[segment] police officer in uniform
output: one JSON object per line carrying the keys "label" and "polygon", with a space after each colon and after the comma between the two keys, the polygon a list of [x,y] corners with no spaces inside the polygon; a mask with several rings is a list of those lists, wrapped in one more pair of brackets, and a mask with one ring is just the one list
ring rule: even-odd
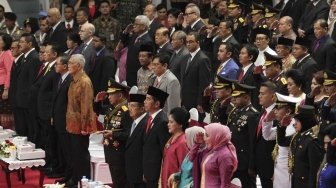
{"label": "police officer in uniform", "polygon": [[255,87],[249,86],[244,84],[236,83],[236,81],[233,85],[233,90],[232,97],[234,101],[235,107],[229,114],[227,126],[229,127],[232,133],[232,137],[231,140],[236,148],[238,161],[238,167],[236,172],[234,173],[233,178],[237,177],[237,178],[241,180],[242,186],[245,188],[256,187],[255,176],[251,170],[255,168],[254,165],[254,145],[253,145],[255,137],[256,128],[258,124],[258,120],[259,112],[252,106],[250,94]]}
{"label": "police officer in uniform", "polygon": [[218,81],[217,81],[213,87],[216,96],[215,99],[212,104],[210,104],[211,100],[211,96],[212,92],[207,93],[205,90],[204,103],[203,107],[204,106],[206,110],[206,111],[210,113],[210,119],[211,123],[214,123],[219,122],[224,125],[228,124],[227,123],[229,113],[231,112],[234,107],[233,103],[231,103],[232,86],[233,82],[233,81],[226,78],[220,77],[222,76],[217,76]]}
{"label": "police officer in uniform", "polygon": [[316,126],[317,122],[315,118],[315,110],[313,106],[307,105],[301,105],[298,109],[298,113],[294,116],[295,122],[294,126],[296,133],[290,143],[289,168],[292,175],[292,188],[312,188],[316,187],[316,175],[323,157],[322,147],[319,145],[317,137],[312,128]]}
{"label": "police officer in uniform", "polygon": [[253,3],[251,7],[252,11],[251,12],[252,29],[259,28],[267,28],[266,20],[264,16],[265,10],[264,6],[260,4]]}
{"label": "police officer in uniform", "polygon": [[24,32],[23,32],[22,28],[16,25],[16,21],[17,17],[15,13],[11,12],[6,12],[4,15],[6,22],[5,20],[5,25],[0,31],[0,33],[6,33],[10,35],[13,39],[14,40],[19,40],[21,36]]}
{"label": "police officer in uniform", "polygon": [[241,2],[237,0],[230,0],[228,4],[229,19],[230,18],[233,20],[234,24],[234,28],[233,35],[237,41],[241,44],[247,43],[248,33],[248,27],[245,23],[244,6],[247,6]]}
{"label": "police officer in uniform", "polygon": [[124,156],[126,143],[133,120],[130,117],[127,105],[127,94],[129,87],[125,85],[119,83],[112,79],[110,79],[108,83],[108,90],[105,92],[99,92],[96,97],[95,102],[100,102],[107,97],[110,104],[109,108],[107,108],[104,119],[104,130],[100,132],[103,133],[104,141],[104,146],[105,160],[109,165],[113,183],[113,187],[120,188],[127,187],[127,184],[125,172],[125,161]]}

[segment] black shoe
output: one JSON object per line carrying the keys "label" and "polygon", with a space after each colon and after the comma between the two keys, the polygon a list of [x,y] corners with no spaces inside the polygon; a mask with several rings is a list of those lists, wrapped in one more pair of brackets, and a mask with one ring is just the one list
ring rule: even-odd
{"label": "black shoe", "polygon": [[60,178],[64,177],[64,173],[60,173],[54,172],[55,173],[48,174],[47,177],[50,178]]}
{"label": "black shoe", "polygon": [[77,182],[75,182],[71,179],[69,179],[69,180],[65,182],[65,187],[66,187],[70,188],[71,186],[71,188],[75,186],[77,186]]}

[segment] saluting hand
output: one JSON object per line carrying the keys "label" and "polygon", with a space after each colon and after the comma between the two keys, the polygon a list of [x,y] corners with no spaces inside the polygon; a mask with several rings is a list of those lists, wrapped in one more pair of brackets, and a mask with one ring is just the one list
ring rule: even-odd
{"label": "saluting hand", "polygon": [[291,116],[286,114],[282,119],[280,123],[281,127],[286,127],[291,123],[292,119],[292,117]]}
{"label": "saluting hand", "polygon": [[99,102],[103,101],[106,97],[107,96],[105,91],[102,91],[98,93],[95,98],[95,102]]}

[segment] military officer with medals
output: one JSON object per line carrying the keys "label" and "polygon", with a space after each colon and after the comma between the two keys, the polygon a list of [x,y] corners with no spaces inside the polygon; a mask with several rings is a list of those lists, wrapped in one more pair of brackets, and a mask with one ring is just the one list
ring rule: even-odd
{"label": "military officer with medals", "polygon": [[129,134],[129,131],[133,121],[129,114],[129,111],[127,105],[127,95],[129,88],[128,86],[119,83],[112,79],[110,79],[108,83],[108,90],[105,92],[99,92],[96,97],[95,101],[95,105],[98,103],[103,101],[107,96],[110,105],[105,112],[104,123],[104,130],[99,133],[103,134],[104,139],[103,143],[104,147],[105,160],[109,165],[113,183],[113,187],[121,188],[122,187],[126,187],[127,183],[126,179],[125,166],[125,161],[124,157],[125,149],[126,142]]}
{"label": "military officer with medals", "polygon": [[19,40],[21,36],[24,32],[23,33],[23,29],[16,25],[16,21],[17,17],[15,13],[11,12],[7,12],[4,14],[5,20],[5,25],[0,31],[0,33],[6,33],[10,35],[13,39],[14,40]]}
{"label": "military officer with medals", "polygon": [[267,26],[265,16],[265,9],[263,5],[259,4],[253,3],[251,7],[251,15],[252,27],[253,29],[258,28],[267,28]]}
{"label": "military officer with medals", "polygon": [[259,118],[259,112],[252,106],[250,94],[255,87],[249,86],[244,84],[236,83],[236,81],[233,85],[233,90],[232,97],[234,100],[235,108],[230,112],[227,125],[230,129],[232,133],[232,137],[231,140],[236,148],[238,161],[238,167],[236,172],[234,173],[233,178],[237,177],[241,180],[242,186],[245,188],[256,187],[255,182],[255,175],[251,172],[254,168],[254,144],[256,128],[258,124]]}
{"label": "military officer with medals", "polygon": [[203,98],[204,103],[203,105],[206,110],[206,111],[210,113],[210,119],[211,123],[214,123],[219,122],[224,125],[228,124],[227,123],[229,113],[231,112],[234,107],[233,103],[231,103],[232,86],[233,82],[233,81],[226,78],[220,77],[222,76],[217,76],[217,80],[218,80],[213,87],[215,94],[215,99],[212,104],[210,104],[211,100],[211,96],[212,92],[209,92],[205,91],[205,95]]}
{"label": "military officer with medals", "polygon": [[234,24],[234,28],[233,35],[235,38],[240,44],[247,43],[248,33],[248,27],[245,23],[244,6],[247,6],[241,2],[237,0],[230,0],[228,4],[229,19],[230,18],[233,20]]}

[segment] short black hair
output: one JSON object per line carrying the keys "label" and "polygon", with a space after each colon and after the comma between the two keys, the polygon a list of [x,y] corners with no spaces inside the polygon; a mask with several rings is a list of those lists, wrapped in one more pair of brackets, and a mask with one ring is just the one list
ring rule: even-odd
{"label": "short black hair", "polygon": [[51,50],[55,53],[57,53],[57,57],[60,56],[61,52],[62,54],[62,51],[59,44],[55,43],[48,43],[47,45],[51,46]]}
{"label": "short black hair", "polygon": [[287,79],[290,78],[294,81],[295,85],[296,85],[302,89],[300,90],[304,90],[306,85],[305,83],[306,81],[304,78],[304,76],[302,72],[298,70],[294,69],[291,69],[287,71],[286,75]]}
{"label": "short black hair", "polygon": [[200,40],[200,36],[198,32],[191,32],[186,35],[188,36],[194,36],[197,43],[198,42],[199,44]]}
{"label": "short black hair", "polygon": [[160,3],[162,4],[158,4],[156,7],[156,9],[157,11],[162,9],[166,9],[167,11],[167,8],[164,4]]}
{"label": "short black hair", "polygon": [[12,37],[8,34],[6,33],[1,33],[0,35],[4,43],[4,46],[2,50],[4,51],[9,50],[11,49],[11,45],[13,41]]}
{"label": "short black hair", "polygon": [[176,8],[172,8],[167,11],[167,15],[171,14],[173,16],[176,18],[178,18],[178,17],[182,12],[182,11]]}
{"label": "short black hair", "polygon": [[110,7],[111,6],[110,1],[106,0],[101,0],[99,4],[99,9],[100,7],[103,3],[107,3]]}
{"label": "short black hair", "polygon": [[249,56],[253,56],[252,61],[253,62],[255,62],[258,56],[259,52],[256,46],[251,44],[246,44],[242,47],[246,49]]}
{"label": "short black hair", "polygon": [[189,126],[190,113],[185,109],[180,107],[176,107],[171,110],[169,115],[171,115],[171,116],[176,122],[177,123],[181,125],[182,125],[182,130],[185,131]]}
{"label": "short black hair", "polygon": [[155,55],[153,59],[158,58],[159,61],[162,65],[167,64],[167,67],[169,67],[170,56],[166,53],[164,52],[160,53],[159,53]]}
{"label": "short black hair", "polygon": [[234,31],[234,21],[233,23],[232,19],[227,19],[220,21],[226,23],[226,28],[229,28],[232,34]]}
{"label": "short black hair", "polygon": [[84,7],[80,7],[77,11],[76,14],[81,11],[83,11],[83,12],[87,18],[88,16],[89,18],[89,12],[88,8]]}
{"label": "short black hair", "polygon": [[82,43],[82,39],[81,41],[80,36],[77,30],[78,29],[70,29],[68,32],[67,36],[68,38],[69,39],[78,44],[78,46]]}
{"label": "short black hair", "polygon": [[30,43],[30,42],[32,43],[32,47],[36,49],[38,51],[39,51],[39,47],[35,38],[34,35],[33,35],[29,33],[23,33],[21,36],[21,38],[24,37],[26,42]]}
{"label": "short black hair", "polygon": [[106,36],[103,35],[98,32],[95,32],[94,36],[99,38],[101,42],[103,42],[105,45],[107,40]]}
{"label": "short black hair", "polygon": [[234,48],[232,44],[233,43],[227,42],[223,42],[219,45],[225,45],[225,48],[227,52],[235,53],[234,52]]}

